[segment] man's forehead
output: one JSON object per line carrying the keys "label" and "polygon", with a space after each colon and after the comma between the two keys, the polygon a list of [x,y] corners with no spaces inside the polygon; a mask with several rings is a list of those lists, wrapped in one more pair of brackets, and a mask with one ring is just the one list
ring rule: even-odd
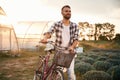
{"label": "man's forehead", "polygon": [[66,7],[64,8],[62,9],[64,10],[72,10],[70,8]]}

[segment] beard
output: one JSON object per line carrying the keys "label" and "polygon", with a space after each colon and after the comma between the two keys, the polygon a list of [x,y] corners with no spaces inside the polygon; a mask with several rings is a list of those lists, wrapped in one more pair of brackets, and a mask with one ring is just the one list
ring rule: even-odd
{"label": "beard", "polygon": [[67,15],[63,16],[65,19],[69,20],[71,17],[71,15]]}

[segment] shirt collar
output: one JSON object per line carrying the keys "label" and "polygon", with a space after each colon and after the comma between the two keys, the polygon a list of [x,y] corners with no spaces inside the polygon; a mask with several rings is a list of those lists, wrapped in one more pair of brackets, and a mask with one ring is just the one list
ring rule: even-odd
{"label": "shirt collar", "polygon": [[[60,24],[63,29],[63,23],[61,19]],[[70,20],[70,28],[72,24],[72,23]]]}

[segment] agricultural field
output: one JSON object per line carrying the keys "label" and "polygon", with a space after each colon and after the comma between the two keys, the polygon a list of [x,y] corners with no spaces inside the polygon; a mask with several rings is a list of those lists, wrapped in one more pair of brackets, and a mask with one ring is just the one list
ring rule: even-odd
{"label": "agricultural field", "polygon": [[108,52],[104,51],[98,51],[100,52],[96,51],[98,52],[88,52],[80,54],[79,53],[76,59],[75,66],[75,72],[80,75],[77,76],[81,76],[80,79],[81,80],[120,80],[120,52],[112,52],[106,51]]}
{"label": "agricultural field", "polygon": [[[86,41],[82,41],[79,46],[82,46],[84,50],[84,52],[82,53],[78,53],[76,58],[75,61],[75,71],[77,79],[78,80],[120,80],[120,45],[110,42],[103,42],[105,41],[100,42]],[[38,60],[40,58],[37,56],[42,55],[44,55],[43,48],[44,50],[44,47],[40,47],[40,51],[39,52],[33,51],[21,51],[21,52],[20,56],[13,56],[6,54],[0,53],[0,80],[32,80],[33,78],[34,71]],[[64,73],[66,80],[67,80],[67,75],[68,74]]]}

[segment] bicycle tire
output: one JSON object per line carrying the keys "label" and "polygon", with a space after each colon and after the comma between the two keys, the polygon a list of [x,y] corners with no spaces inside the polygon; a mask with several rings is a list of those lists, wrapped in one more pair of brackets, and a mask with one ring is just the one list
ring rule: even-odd
{"label": "bicycle tire", "polygon": [[60,69],[57,69],[55,70],[49,74],[49,75],[46,80],[64,80],[63,70],[62,72]]}
{"label": "bicycle tire", "polygon": [[35,71],[34,75],[33,80],[42,80],[43,71],[44,67],[44,62],[43,62],[40,60],[39,59],[38,65]]}
{"label": "bicycle tire", "polygon": [[41,74],[36,74],[35,72],[33,80],[43,80],[41,78]]}

